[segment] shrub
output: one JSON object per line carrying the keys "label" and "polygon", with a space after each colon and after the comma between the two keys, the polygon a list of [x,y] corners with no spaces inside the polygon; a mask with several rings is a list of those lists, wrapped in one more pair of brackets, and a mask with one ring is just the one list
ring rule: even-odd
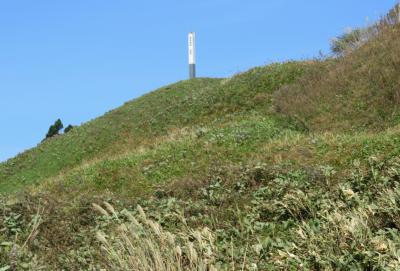
{"label": "shrub", "polygon": [[[37,209],[35,214],[32,214],[30,220],[24,220],[22,213],[15,213],[9,210],[5,206],[4,201],[0,201],[2,215],[0,215],[0,271],[13,270],[42,270],[37,258],[31,250],[31,245],[38,241],[36,239],[40,231],[40,228],[43,222],[42,216],[44,211],[44,209],[39,206]],[[36,209],[35,207],[31,209]]]}
{"label": "shrub", "polygon": [[353,51],[361,46],[367,42],[373,37],[377,35],[378,31],[377,26],[372,26],[367,28],[359,28],[351,30],[336,38],[332,40],[331,45],[331,50],[334,54],[339,55],[344,55]]}
{"label": "shrub", "polygon": [[64,129],[64,133],[68,133],[69,132],[73,129],[74,129],[74,126],[73,125],[69,125]]}
{"label": "shrub", "polygon": [[331,51],[336,55],[344,55],[353,51],[363,45],[367,42],[372,38],[378,36],[378,34],[386,29],[394,26],[399,23],[400,19],[400,6],[397,5],[389,11],[386,15],[382,17],[379,21],[368,27],[361,28],[357,28],[353,30],[348,31],[340,36],[332,40],[331,45]]}

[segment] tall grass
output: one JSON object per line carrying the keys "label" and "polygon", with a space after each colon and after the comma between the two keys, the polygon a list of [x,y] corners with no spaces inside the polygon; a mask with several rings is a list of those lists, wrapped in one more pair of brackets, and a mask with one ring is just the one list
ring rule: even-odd
{"label": "tall grass", "polygon": [[[97,239],[102,243],[102,249],[106,255],[107,261],[106,266],[112,270],[163,271],[177,271],[192,270],[200,271],[217,270],[214,266],[215,260],[215,238],[211,231],[207,228],[200,230],[192,230],[188,228],[175,234],[163,229],[161,225],[146,216],[142,208],[137,206],[140,216],[136,217],[126,210],[124,214],[130,223],[121,223],[116,229],[114,234],[110,236],[101,231],[97,231]],[[117,215],[111,205],[105,203],[106,209],[94,204],[94,208],[103,215],[108,217]]]}
{"label": "tall grass", "polygon": [[350,49],[346,56],[342,57],[315,62],[313,68],[302,78],[293,84],[285,86],[275,93],[274,104],[276,111],[297,121],[309,130],[318,131],[363,130],[367,129],[371,130],[386,128],[399,123],[400,92],[400,42],[398,38],[400,31],[400,25],[390,23],[393,17],[389,17],[380,24],[370,29],[351,33],[354,37],[347,41],[346,39],[342,41],[345,45],[340,45]]}

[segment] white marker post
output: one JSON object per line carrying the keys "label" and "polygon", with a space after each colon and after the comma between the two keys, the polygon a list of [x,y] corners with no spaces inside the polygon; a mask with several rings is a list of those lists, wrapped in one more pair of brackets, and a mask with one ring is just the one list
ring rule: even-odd
{"label": "white marker post", "polygon": [[188,36],[189,54],[189,78],[191,79],[196,78],[196,46],[195,42],[196,42],[195,38],[195,34],[194,32],[190,32]]}

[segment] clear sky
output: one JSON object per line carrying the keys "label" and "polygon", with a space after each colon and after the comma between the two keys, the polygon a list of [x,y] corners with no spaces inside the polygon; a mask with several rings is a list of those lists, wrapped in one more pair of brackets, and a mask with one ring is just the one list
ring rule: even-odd
{"label": "clear sky", "polygon": [[48,128],[59,117],[66,124],[80,124],[96,117],[132,99],[161,86],[187,78],[187,33],[195,30],[197,34],[197,55],[198,75],[204,77],[225,77],[252,67],[278,61],[316,57],[320,51],[329,52],[329,43],[332,38],[340,34],[348,27],[363,26],[384,14],[395,4],[395,0],[171,0],[148,0],[144,1],[124,0],[34,0],[0,1],[0,161],[7,159],[26,149],[34,146],[42,140]]}

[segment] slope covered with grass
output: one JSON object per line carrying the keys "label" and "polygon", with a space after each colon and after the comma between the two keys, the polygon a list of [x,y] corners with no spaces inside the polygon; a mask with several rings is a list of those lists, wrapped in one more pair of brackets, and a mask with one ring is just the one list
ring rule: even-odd
{"label": "slope covered with grass", "polygon": [[0,165],[0,211],[0,266],[8,270],[312,270],[400,270],[400,133],[397,101],[400,53],[398,43],[399,25],[385,24],[378,27],[380,31],[360,47],[339,57],[312,61],[282,63],[256,68],[226,79],[200,79],[184,81],[162,88],[130,102],[63,135],[50,140]]}
{"label": "slope covered with grass", "polygon": [[400,81],[399,77],[400,69],[400,42],[398,38],[400,31],[399,26],[381,25],[377,35],[371,37],[369,41],[356,50],[350,52],[344,56],[322,63],[316,67],[313,71],[291,86],[287,86],[276,93],[275,105],[278,111],[299,120],[311,130],[323,131],[328,130],[336,131],[351,130],[380,129],[392,126],[400,121],[399,107],[400,103]]}
{"label": "slope covered with grass", "polygon": [[199,79],[177,83],[146,95],[110,112],[105,115],[86,124],[65,135],[49,140],[30,150],[0,165],[0,191],[11,191],[23,186],[40,182],[44,179],[55,175],[61,171],[70,169],[82,163],[104,156],[114,155],[135,149],[150,144],[159,137],[165,136],[172,130],[195,126],[214,121],[225,122],[224,118],[236,117],[233,115],[246,114],[251,111],[264,112],[270,109],[272,92],[280,86],[291,82],[302,74],[306,66],[300,63],[275,64],[271,67],[257,68],[239,76],[227,80],[213,79]]}

